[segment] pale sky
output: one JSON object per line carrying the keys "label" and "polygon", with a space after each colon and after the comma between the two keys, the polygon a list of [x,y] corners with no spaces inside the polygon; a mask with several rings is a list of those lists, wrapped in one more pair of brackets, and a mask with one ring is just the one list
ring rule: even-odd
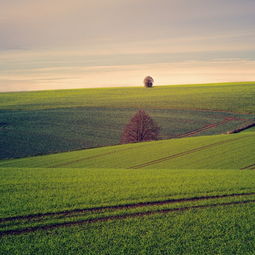
{"label": "pale sky", "polygon": [[157,85],[236,81],[255,81],[255,0],[7,0],[0,0],[0,91],[10,91],[52,89],[115,86],[133,86],[142,85],[143,78],[149,74],[153,77]]}

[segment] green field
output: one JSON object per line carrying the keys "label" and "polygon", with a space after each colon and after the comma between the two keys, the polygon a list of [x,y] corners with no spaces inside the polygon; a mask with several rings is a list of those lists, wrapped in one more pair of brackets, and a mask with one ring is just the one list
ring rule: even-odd
{"label": "green field", "polygon": [[142,87],[132,88],[112,88],[90,89],[60,90],[56,90],[29,92],[23,92],[1,93],[0,108],[8,110],[37,110],[62,108],[85,107],[127,108],[127,106],[134,108],[144,108],[167,109],[198,109],[221,110],[254,114],[254,104],[255,82],[241,82],[237,83],[226,83],[210,84],[163,86],[155,87],[149,90]]}
{"label": "green field", "polygon": [[[0,246],[2,250],[2,254],[38,254],[42,255],[47,254],[102,254],[123,255],[130,254],[134,255],[141,254],[206,254],[210,255],[221,254],[253,254],[255,247],[254,233],[255,225],[255,209],[254,205],[236,205],[232,206],[199,210],[194,209],[189,211],[164,215],[157,215],[134,219],[126,219],[119,221],[114,221],[62,228],[49,231],[40,231],[12,237],[6,236],[2,238]],[[24,251],[19,253],[16,251]]]}
{"label": "green field", "polygon": [[[140,104],[152,114],[163,127],[168,127],[162,134],[162,138],[179,135],[212,123],[219,123],[226,118],[236,118],[214,128],[196,133],[194,137],[188,137],[132,144],[110,146],[15,159],[1,159],[0,164],[0,254],[87,254],[91,255],[144,254],[162,254],[166,255],[191,254],[253,254],[255,247],[255,128],[235,134],[220,134],[254,119],[254,104],[250,96],[255,94],[254,85],[250,84],[233,84],[162,87],[138,93],[142,89],[136,88],[35,92],[0,94],[4,98],[1,123],[13,123],[13,130],[9,124],[2,125],[2,132],[9,135],[4,136],[4,156],[14,153],[13,148],[18,145],[15,157],[44,153],[56,152],[81,148],[115,144],[114,140],[119,132],[120,123],[124,122]],[[122,106],[119,93],[123,93],[124,103],[130,102],[127,109]],[[91,144],[81,142],[80,136],[91,137]],[[89,127],[82,134],[85,119]],[[199,90],[204,97],[200,100],[197,96]],[[13,144],[14,134],[17,134],[17,142]],[[107,94],[111,100],[105,100],[103,94]],[[107,128],[99,129],[102,122]],[[149,102],[154,102],[153,108],[148,106]],[[182,119],[185,124],[181,125],[177,124]],[[33,144],[39,147],[37,151],[33,148]],[[169,118],[176,121],[169,124]],[[90,100],[94,92],[94,100]]]}
{"label": "green field", "polygon": [[[209,135],[225,133],[238,127],[248,120],[255,120],[254,108],[255,82],[248,83],[233,83],[173,86],[162,86],[151,89],[137,88],[114,88],[65,90],[13,93],[0,93],[0,159],[23,157],[60,152],[118,144],[123,127],[139,108],[146,110],[161,127],[161,139],[171,138],[202,128],[211,124],[220,124],[215,127],[203,130],[203,132],[197,132],[196,135]],[[221,124],[226,118],[233,119]]]}
{"label": "green field", "polygon": [[[4,160],[0,164],[1,190],[0,233],[1,242],[0,249],[4,255],[10,252],[14,254],[57,254],[152,254],[181,254],[185,253],[194,254],[215,254],[214,252],[230,254],[235,250],[239,254],[249,254],[255,245],[253,234],[255,191],[255,171],[248,168],[240,171],[243,166],[254,165],[255,132],[245,132],[239,134],[173,139],[171,140],[108,147],[20,159]],[[141,166],[136,169],[130,167],[135,165]],[[223,245],[235,241],[233,245]],[[165,161],[157,163],[162,157]],[[154,164],[142,166],[147,162]],[[26,252],[20,253],[26,246]],[[192,168],[188,170],[184,166]],[[119,248],[120,243],[124,244]]]}
{"label": "green field", "polygon": [[[254,170],[193,170],[141,169],[135,170],[121,169],[47,168],[1,168],[1,197],[0,246],[1,254],[122,254],[181,254],[185,252],[189,254],[215,254],[215,250],[220,254],[247,254],[254,249],[255,175]],[[5,219],[16,216],[24,218]]]}
{"label": "green field", "polygon": [[149,201],[177,198],[236,193],[255,192],[255,172],[250,170],[245,171],[229,170],[189,170],[145,169],[135,170],[115,169],[75,169],[71,168],[61,169],[48,169],[36,168],[32,169],[8,168],[9,169],[1,168],[1,181],[2,185],[1,194],[1,208],[0,215],[2,217],[67,210],[79,208],[86,208]]}
{"label": "green field", "polygon": [[255,132],[243,132],[245,133],[195,137],[174,139],[150,142],[113,146],[63,153],[19,159],[5,160],[0,161],[0,167],[33,167],[38,168],[42,167],[57,168],[136,168],[167,169],[187,169],[187,165],[191,169],[240,169],[255,163]]}

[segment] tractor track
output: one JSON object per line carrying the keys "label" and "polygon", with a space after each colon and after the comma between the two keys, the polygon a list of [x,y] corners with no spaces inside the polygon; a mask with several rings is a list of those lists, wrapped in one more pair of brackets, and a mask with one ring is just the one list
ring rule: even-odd
{"label": "tractor track", "polygon": [[254,115],[255,114],[250,112],[243,113],[245,112],[239,112],[235,111],[215,109],[216,110],[204,108],[169,108],[169,110],[174,110],[187,111],[204,112],[219,113],[234,114],[250,116],[250,115]]}
{"label": "tractor track", "polygon": [[27,220],[46,217],[50,216],[54,217],[55,216],[66,216],[71,215],[76,213],[91,212],[98,212],[107,210],[111,210],[115,211],[117,210],[135,208],[151,206],[158,206],[166,204],[179,203],[196,201],[205,200],[210,200],[223,198],[234,197],[251,196],[255,195],[255,192],[247,192],[245,193],[237,193],[217,195],[205,196],[201,196],[186,198],[172,199],[152,201],[134,203],[124,204],[105,206],[95,207],[80,209],[67,210],[55,212],[50,212],[34,214],[25,215],[9,217],[4,218],[0,218],[0,223],[9,222],[20,220]]}
{"label": "tractor track", "polygon": [[[132,166],[127,169],[137,169],[152,165],[160,163],[164,161],[165,161],[177,158],[191,154],[195,152],[201,151],[206,149],[211,148],[218,145],[222,145],[228,143],[246,138],[249,136],[244,136],[246,137],[240,137],[228,140],[222,141],[217,142],[199,147],[186,151],[171,155],[154,160],[140,164],[133,166]],[[251,134],[249,137],[252,136]]]}
{"label": "tractor track", "polygon": [[[82,161],[94,159],[109,155],[121,152],[123,152],[136,149],[136,148],[130,147],[129,148],[119,149],[118,149],[111,151],[99,154],[92,156],[91,156],[84,158],[73,160],[59,164],[53,165],[48,168],[56,168],[66,166],[75,163],[82,162]],[[140,148],[147,145],[145,141],[142,145],[141,143],[138,148]],[[117,146],[116,144],[115,146]]]}
{"label": "tractor track", "polygon": [[[178,135],[174,137],[170,138],[172,139],[177,138],[181,138],[193,136],[204,131],[211,129],[211,128],[215,128],[228,122],[236,120],[242,120],[242,119],[234,117],[226,117],[224,120],[218,123],[210,124],[201,128],[188,132],[184,134]],[[134,149],[135,148],[125,148],[127,149],[117,150],[116,150],[95,155],[79,159],[73,160],[66,162],[57,164],[50,166],[49,167],[49,168],[53,168],[64,167],[74,163],[77,163],[88,160],[95,159],[105,156],[113,154],[120,152],[126,151]],[[140,146],[144,146],[147,144],[144,144]]]}
{"label": "tractor track", "polygon": [[254,170],[255,168],[255,163],[250,165],[249,165],[242,168],[241,169],[241,170],[245,170],[249,169],[250,170]]}
{"label": "tractor track", "polygon": [[238,118],[232,117],[228,117],[223,120],[223,121],[216,123],[209,124],[205,126],[186,133],[175,136],[174,138],[181,138],[193,136],[202,132],[206,131],[210,129],[215,128],[219,126],[223,125],[229,122],[236,120],[243,120]]}
{"label": "tractor track", "polygon": [[[210,129],[215,128],[231,121],[238,120],[243,120],[247,121],[246,119],[242,119],[234,117],[226,117],[223,121],[216,123],[210,124],[195,130],[188,132],[184,134],[181,134],[171,138],[172,139],[177,138],[181,138],[193,136],[199,133],[206,131]],[[91,156],[84,158],[73,160],[71,160],[71,161],[53,165],[48,168],[53,168],[64,167],[74,163],[78,163],[87,160],[96,159],[101,157],[117,153],[118,152],[127,151],[132,149],[134,148],[125,148],[127,149],[118,150],[102,153],[97,155]]]}
{"label": "tractor track", "polygon": [[52,224],[47,224],[39,226],[30,227],[17,229],[13,230],[0,231],[0,236],[13,235],[15,235],[29,233],[41,230],[48,230],[55,229],[60,227],[64,227],[79,226],[79,225],[95,223],[100,222],[106,222],[112,220],[118,220],[145,216],[159,214],[165,214],[175,212],[180,212],[195,209],[201,209],[217,207],[222,206],[222,207],[234,205],[244,204],[255,203],[255,200],[245,200],[243,201],[237,201],[221,203],[217,203],[208,205],[198,205],[183,207],[174,208],[166,209],[162,209],[150,211],[142,212],[137,212],[119,215],[115,215],[95,218],[69,222],[56,223]]}

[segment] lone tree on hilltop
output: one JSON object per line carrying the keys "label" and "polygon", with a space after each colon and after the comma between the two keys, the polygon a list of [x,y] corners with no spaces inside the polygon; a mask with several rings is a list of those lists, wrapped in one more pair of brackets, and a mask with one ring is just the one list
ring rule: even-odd
{"label": "lone tree on hilltop", "polygon": [[131,119],[130,121],[125,127],[122,134],[121,138],[121,142],[122,144],[139,142],[146,141],[158,140],[158,139],[160,128],[146,112],[142,110],[139,110]]}
{"label": "lone tree on hilltop", "polygon": [[151,76],[147,76],[146,78],[145,76],[144,82],[144,86],[147,88],[151,88],[153,85],[154,81],[152,77]]}

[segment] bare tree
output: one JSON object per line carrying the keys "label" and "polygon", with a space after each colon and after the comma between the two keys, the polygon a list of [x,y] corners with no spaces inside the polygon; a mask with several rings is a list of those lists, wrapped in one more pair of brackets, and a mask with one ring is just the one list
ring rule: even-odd
{"label": "bare tree", "polygon": [[147,141],[158,140],[158,139],[160,128],[146,112],[142,110],[139,110],[131,119],[130,121],[125,127],[122,134],[121,138],[121,142],[122,144],[129,143],[134,143],[138,142]]}

